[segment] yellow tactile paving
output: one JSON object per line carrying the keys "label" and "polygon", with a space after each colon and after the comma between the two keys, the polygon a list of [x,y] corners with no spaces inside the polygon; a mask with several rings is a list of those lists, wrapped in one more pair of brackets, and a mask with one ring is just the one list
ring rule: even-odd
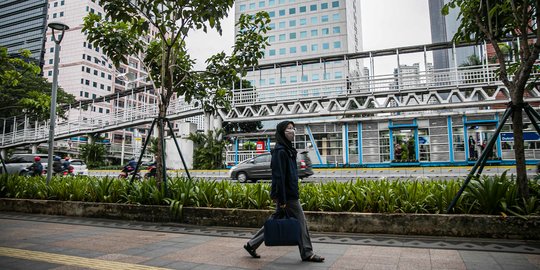
{"label": "yellow tactile paving", "polygon": [[3,256],[22,259],[26,260],[41,261],[50,263],[66,265],[83,267],[95,269],[110,270],[122,269],[129,270],[168,270],[164,268],[118,262],[87,258],[82,257],[35,251],[34,251],[4,247],[0,247],[0,256]]}

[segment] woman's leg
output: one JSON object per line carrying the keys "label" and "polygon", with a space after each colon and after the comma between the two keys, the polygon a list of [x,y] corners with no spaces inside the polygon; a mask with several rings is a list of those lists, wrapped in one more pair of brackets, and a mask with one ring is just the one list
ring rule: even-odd
{"label": "woman's leg", "polygon": [[313,254],[313,250],[311,241],[308,229],[307,224],[303,210],[299,200],[295,200],[291,201],[287,201],[287,209],[288,213],[294,217],[299,221],[301,232],[299,247],[301,258],[304,260],[310,258]]}

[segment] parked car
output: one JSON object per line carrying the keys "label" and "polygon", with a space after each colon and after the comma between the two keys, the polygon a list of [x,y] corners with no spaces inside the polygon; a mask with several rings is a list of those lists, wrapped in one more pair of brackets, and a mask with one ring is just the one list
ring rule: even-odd
{"label": "parked car", "polygon": [[74,168],[73,173],[75,175],[88,175],[88,171],[86,163],[83,160],[79,159],[71,159],[70,161],[70,165]]}
{"label": "parked car", "polygon": [[[255,182],[260,179],[271,179],[271,170],[270,166],[271,158],[271,153],[265,153],[244,161],[233,167],[229,171],[229,177],[234,180],[244,183],[250,180],[253,182]],[[305,178],[313,175],[312,163],[309,157],[308,158],[308,151],[304,151],[297,154],[297,160],[298,174],[299,178]]]}
{"label": "parked car", "polygon": [[[25,174],[25,169],[31,165],[34,161],[34,157],[39,156],[44,169],[45,171],[47,168],[48,158],[48,154],[14,154],[11,158],[5,161],[6,168],[8,174]],[[0,163],[0,173],[5,173],[3,167]]]}

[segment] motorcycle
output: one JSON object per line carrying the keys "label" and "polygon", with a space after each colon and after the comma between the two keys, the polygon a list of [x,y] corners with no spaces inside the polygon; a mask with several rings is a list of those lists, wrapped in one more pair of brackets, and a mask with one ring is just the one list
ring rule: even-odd
{"label": "motorcycle", "polygon": [[147,179],[152,177],[156,177],[157,168],[155,164],[152,164],[147,167],[148,171],[149,172],[145,173],[144,178]]}
{"label": "motorcycle", "polygon": [[135,175],[135,177],[138,181],[139,180],[142,178],[139,172],[137,171],[136,173],[135,168],[134,168],[130,166],[125,166],[122,170],[118,177],[118,178],[122,179],[131,178],[131,176]]}

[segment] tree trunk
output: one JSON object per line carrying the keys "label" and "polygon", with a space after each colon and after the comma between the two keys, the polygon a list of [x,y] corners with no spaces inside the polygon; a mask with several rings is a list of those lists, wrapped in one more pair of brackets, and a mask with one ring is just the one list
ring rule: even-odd
{"label": "tree trunk", "polygon": [[[165,121],[158,121],[157,124],[158,140],[157,144],[156,165],[156,182],[160,185],[164,178],[163,170],[165,161],[163,159],[165,151],[165,147],[164,142],[166,125]],[[164,119],[166,117],[167,105],[164,101],[159,104],[159,115],[158,113],[160,119]]]}
{"label": "tree trunk", "polygon": [[[519,196],[524,198],[528,198],[529,194],[528,181],[526,169],[524,148],[523,129],[523,109],[519,107],[514,111],[512,118],[513,129],[514,137],[514,153],[515,153],[517,181]],[[524,102],[518,98],[519,99],[514,99],[513,104],[520,102]]]}

